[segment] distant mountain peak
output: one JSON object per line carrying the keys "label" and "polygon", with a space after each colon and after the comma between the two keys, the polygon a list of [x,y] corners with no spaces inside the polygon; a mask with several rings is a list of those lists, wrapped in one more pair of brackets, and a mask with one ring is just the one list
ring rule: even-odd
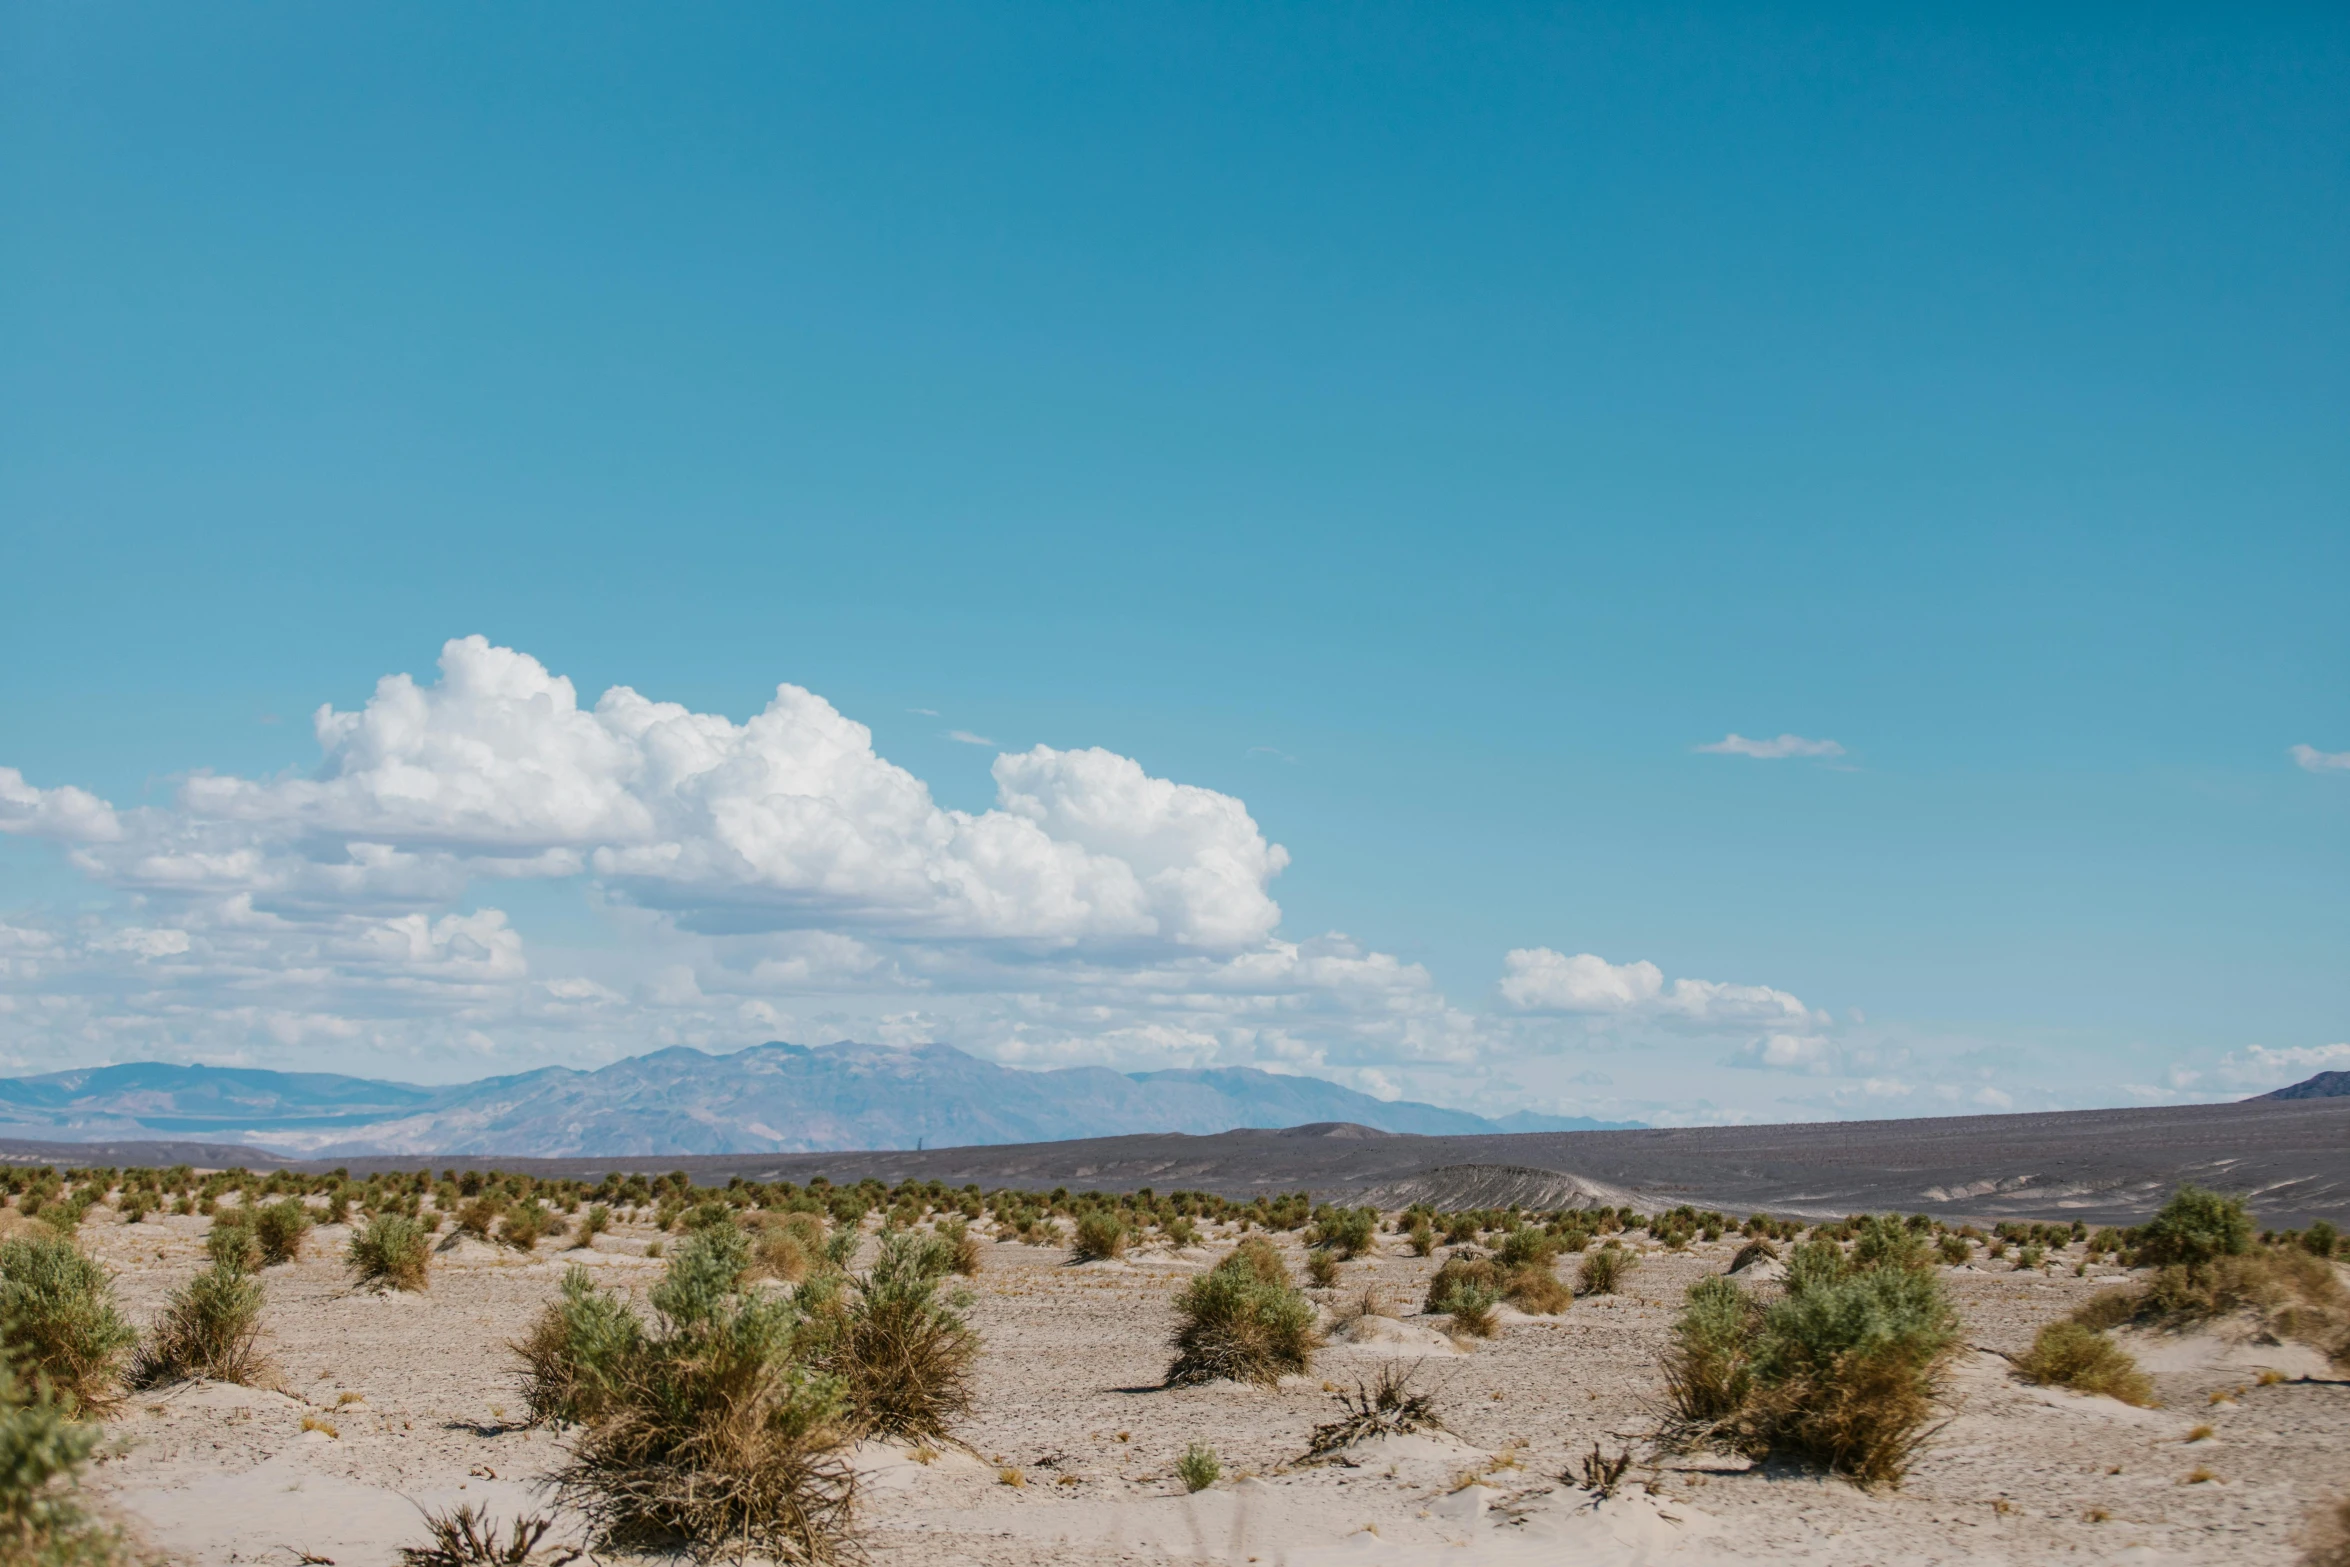
{"label": "distant mountain peak", "polygon": [[[808,1152],[1045,1142],[1140,1133],[1213,1134],[1245,1128],[1299,1138],[1365,1139],[1405,1134],[1486,1134],[1502,1129],[1482,1116],[1415,1102],[1379,1100],[1324,1079],[1233,1067],[1121,1074],[1099,1066],[1018,1071],[936,1042],[899,1047],[842,1039],[819,1047],[772,1041],[724,1055],[676,1045],[588,1070],[555,1065],[438,1089],[321,1074],[140,1063],[0,1081],[0,1136],[82,1142],[192,1137],[307,1155],[644,1156]],[[1560,1130],[1604,1124],[1539,1118]]]}

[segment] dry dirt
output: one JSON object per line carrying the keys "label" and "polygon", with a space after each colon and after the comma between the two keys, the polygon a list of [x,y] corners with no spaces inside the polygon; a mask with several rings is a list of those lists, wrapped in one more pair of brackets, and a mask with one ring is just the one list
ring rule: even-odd
{"label": "dry dirt", "polygon": [[[1071,1267],[1061,1250],[989,1244],[970,1315],[986,1343],[966,1452],[864,1452],[866,1547],[878,1567],[1188,1561],[1277,1564],[1499,1563],[2286,1563],[2310,1507],[2350,1486],[2350,1392],[2301,1351],[2209,1336],[2136,1345],[2159,1387],[2158,1410],[2018,1384],[2000,1357],[2109,1278],[1946,1269],[1974,1346],[1961,1361],[1946,1424],[1899,1491],[1875,1494],[1797,1471],[1699,1457],[1643,1467],[1604,1505],[1560,1477],[1590,1447],[1639,1448],[1656,1421],[1658,1351],[1685,1284],[1728,1263],[1731,1242],[1647,1255],[1622,1296],[1583,1299],[1558,1318],[1509,1317],[1497,1338],[1460,1349],[1414,1312],[1433,1267],[1383,1235],[1380,1257],[1347,1265],[1332,1305],[1372,1288],[1401,1316],[1327,1348],[1311,1376],[1272,1391],[1228,1385],[1161,1391],[1174,1288],[1222,1248]],[[653,1232],[624,1227],[586,1254],[544,1246],[529,1258],[470,1242],[437,1256],[428,1295],[354,1293],[338,1261],[344,1230],[315,1232],[309,1258],[264,1274],[280,1393],[198,1383],[129,1397],[109,1423],[118,1441],[91,1484],[155,1549],[180,1562],[385,1564],[421,1537],[420,1510],[476,1501],[506,1515],[537,1501],[531,1485],[560,1455],[557,1436],[517,1425],[520,1402],[506,1349],[573,1260],[640,1291],[660,1267],[641,1255]],[[1395,1439],[1342,1465],[1300,1466],[1311,1427],[1336,1413],[1331,1391],[1399,1356],[1418,1362],[1453,1435]],[[202,1219],[164,1218],[126,1226],[99,1209],[84,1232],[89,1250],[115,1268],[124,1308],[141,1323],[201,1265]],[[1193,1441],[1218,1450],[1226,1479],[1193,1497],[1172,1477],[1175,1458]]]}

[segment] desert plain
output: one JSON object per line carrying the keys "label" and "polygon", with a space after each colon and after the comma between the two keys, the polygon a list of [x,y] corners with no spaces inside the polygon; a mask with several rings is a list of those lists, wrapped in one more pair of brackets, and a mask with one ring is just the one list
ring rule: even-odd
{"label": "desert plain", "polygon": [[[1145,1241],[1117,1260],[1074,1263],[1065,1247],[999,1239],[986,1221],[966,1315],[981,1338],[973,1408],[948,1443],[858,1448],[860,1548],[874,1562],[908,1567],[1205,1561],[1239,1564],[1771,1563],[2292,1563],[2310,1514],[2350,1488],[2350,1388],[2317,1352],[2225,1319],[2188,1334],[2116,1333],[2154,1382],[2154,1408],[2027,1383],[2011,1365],[2040,1327],[2126,1275],[2062,1252],[2037,1271],[1984,1257],[1938,1269],[1962,1316],[1964,1339],[1936,1429],[1899,1487],[1871,1490],[1791,1464],[1656,1447],[1665,1405],[1660,1360],[1688,1284],[1729,1267],[1739,1236],[1674,1249],[1627,1236],[1641,1260],[1617,1295],[1586,1295],[1551,1317],[1504,1310],[1493,1338],[1454,1338],[1420,1308],[1441,1256],[1417,1257],[1391,1232],[1315,1296],[1328,1338],[1309,1371],[1270,1388],[1229,1382],[1165,1387],[1176,1290],[1236,1243],[1231,1226],[1208,1226],[1196,1246]],[[583,1249],[555,1238],[526,1251],[444,1234],[424,1293],[355,1288],[342,1258],[346,1226],[321,1225],[298,1260],[263,1271],[268,1387],[186,1381],[131,1394],[107,1417],[108,1443],[86,1486],[148,1550],[169,1561],[377,1567],[423,1539],[423,1515],[469,1502],[503,1517],[547,1508],[542,1481],[563,1456],[564,1432],[528,1425],[512,1348],[574,1265],[638,1300],[661,1274],[661,1231],[624,1221]],[[111,1270],[124,1313],[142,1327],[205,1264],[204,1217],[152,1214],[135,1224],[100,1206],[83,1223],[81,1245]],[[1338,1414],[1337,1396],[1391,1367],[1409,1367],[1446,1429],[1377,1438],[1324,1463],[1304,1461],[1313,1428]],[[1223,1477],[1188,1493],[1174,1465],[1193,1443],[1216,1450]],[[1592,1449],[1633,1461],[1604,1500],[1578,1482]],[[1294,1268],[1303,1262],[1296,1233],[1274,1234]]]}

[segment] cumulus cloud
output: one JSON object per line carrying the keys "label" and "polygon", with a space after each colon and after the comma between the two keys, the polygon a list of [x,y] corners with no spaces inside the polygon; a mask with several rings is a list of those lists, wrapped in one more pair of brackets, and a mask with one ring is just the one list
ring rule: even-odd
{"label": "cumulus cloud", "polygon": [[1646,960],[1617,965],[1591,953],[1568,955],[1546,948],[1514,949],[1505,955],[1500,991],[1503,1001],[1516,1011],[1592,1015],[1635,1015],[1708,1027],[1783,1024],[1808,1026],[1826,1022],[1792,994],[1769,987],[1681,978],[1667,986],[1660,968]]}
{"label": "cumulus cloud", "polygon": [[1782,734],[1773,739],[1751,739],[1732,732],[1720,741],[1700,745],[1694,748],[1698,753],[1732,755],[1769,760],[1796,757],[1837,757],[1845,754],[1845,749],[1838,742],[1828,739],[1811,739],[1791,734]]}
{"label": "cumulus cloud", "polygon": [[[1728,1033],[1808,1041],[1828,1023],[1784,990],[1665,975],[1654,965],[1529,947],[1508,953],[1495,1007],[1455,1007],[1425,968],[1340,934],[1286,935],[1271,887],[1289,860],[1236,797],[1163,777],[1110,750],[1037,746],[993,758],[994,803],[978,812],[941,807],[923,781],[876,753],[871,730],[789,683],[741,723],[615,686],[590,702],[537,660],[474,636],[445,645],[435,680],[388,676],[356,710],[318,709],[316,767],[266,779],[202,773],[183,779],[167,804],[119,808],[73,785],[0,769],[0,830],[46,839],[115,901],[108,911],[0,919],[0,1063],[21,1070],[154,1056],[431,1076],[560,1060],[584,1064],[672,1044],[726,1050],[767,1038],[944,1041],[1015,1065],[1254,1066],[1324,1075],[1370,1091],[1506,1110],[1552,1062],[1556,1087],[1609,1083],[1589,1054]],[[497,905],[499,892],[527,882],[567,882],[596,933],[535,940]]]}
{"label": "cumulus cloud", "polygon": [[[2290,748],[2290,754],[2298,766],[2313,773],[2333,771],[2350,771],[2350,751],[2327,753],[2306,744],[2298,744]],[[0,779],[0,801],[5,801],[4,779]]]}
{"label": "cumulus cloud", "polygon": [[315,777],[262,780],[198,774],[183,785],[177,807],[122,815],[78,789],[33,790],[11,771],[0,779],[9,825],[80,845],[77,863],[118,886],[187,897],[249,897],[258,908],[388,909],[449,903],[472,878],[566,877],[588,870],[615,892],[705,929],[856,927],[894,936],[1067,945],[1102,941],[1230,951],[1264,939],[1279,919],[1267,886],[1288,860],[1231,796],[1147,776],[1135,761],[1104,751],[1033,750],[996,759],[1000,806],[977,814],[939,808],[921,781],[875,754],[870,731],[804,688],[783,684],[764,711],[741,725],[615,687],[583,709],[571,684],[526,655],[471,637],[447,643],[434,686],[391,675],[358,712],[321,708],[314,721],[325,762]]}

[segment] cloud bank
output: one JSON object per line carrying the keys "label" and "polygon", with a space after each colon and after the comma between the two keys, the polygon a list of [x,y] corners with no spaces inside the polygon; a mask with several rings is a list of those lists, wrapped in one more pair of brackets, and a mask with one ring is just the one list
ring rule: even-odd
{"label": "cloud bank", "polygon": [[[994,803],[974,812],[940,806],[922,780],[877,753],[870,729],[791,683],[741,723],[615,686],[584,706],[572,683],[523,653],[471,636],[446,643],[433,682],[392,674],[354,711],[321,706],[312,720],[320,759],[305,776],[187,775],[166,804],[119,807],[84,789],[0,767],[0,831],[49,842],[109,902],[68,912],[0,911],[0,1070],[28,1071],[158,1056],[447,1079],[562,1060],[586,1064],[675,1043],[724,1050],[768,1039],[948,1042],[1013,1065],[1269,1066],[1498,1114],[1514,1107],[1665,1120],[1762,1118],[1757,1097],[1807,1113],[1882,1110],[1930,1081],[1915,1061],[1866,1043],[1783,988],[1665,974],[1656,964],[1530,945],[1507,951],[1483,1002],[1456,1005],[1424,967],[1334,932],[1286,933],[1272,886],[1290,862],[1237,797],[1162,777],[1112,751],[1035,746],[994,756]],[[1833,742],[1732,738],[1751,755],[1833,754]],[[1997,1093],[1971,1075],[1963,1094]]]}

